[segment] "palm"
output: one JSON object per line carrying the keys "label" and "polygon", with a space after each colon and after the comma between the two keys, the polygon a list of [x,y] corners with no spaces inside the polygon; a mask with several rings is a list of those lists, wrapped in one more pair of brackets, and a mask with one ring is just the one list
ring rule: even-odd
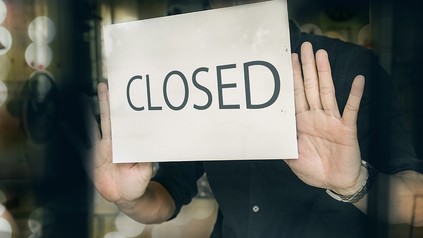
{"label": "palm", "polygon": [[309,111],[303,113],[297,114],[298,138],[299,156],[297,167],[304,168],[301,170],[297,170],[299,177],[311,176],[309,184],[315,186],[329,188],[331,183],[336,187],[340,187],[344,184],[349,182],[342,178],[346,177],[346,172],[352,172],[347,177],[347,179],[357,174],[360,165],[355,158],[359,158],[358,147],[355,130],[344,125],[341,120],[335,117],[329,116],[320,111]]}
{"label": "palm", "polygon": [[356,118],[362,91],[362,85],[359,80],[355,80],[346,108],[341,118],[335,98],[332,80],[327,55],[322,51],[316,53],[317,73],[311,45],[302,45],[302,71],[297,57],[293,56],[293,61],[296,98],[296,112],[299,156],[299,160],[285,160],[296,175],[307,184],[318,187],[341,190],[353,186],[360,174],[360,153],[357,139],[356,124]]}

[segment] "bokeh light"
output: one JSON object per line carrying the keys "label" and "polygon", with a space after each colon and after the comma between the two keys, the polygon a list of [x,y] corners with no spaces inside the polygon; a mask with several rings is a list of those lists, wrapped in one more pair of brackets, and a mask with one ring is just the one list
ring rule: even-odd
{"label": "bokeh light", "polygon": [[152,238],[170,238],[168,237],[176,238],[180,238],[181,236],[181,231],[180,227],[171,222],[167,222],[157,225],[155,225],[152,230]]}
{"label": "bokeh light", "polygon": [[12,227],[9,222],[5,219],[1,217],[0,218],[0,237],[3,238],[11,238],[12,236]]}
{"label": "bokeh light", "polygon": [[120,212],[117,216],[115,220],[115,224],[117,229],[119,232],[127,237],[134,237],[139,235],[144,231],[145,227],[145,225],[135,221],[123,213]]}
{"label": "bokeh light", "polygon": [[104,237],[105,238],[128,238],[126,237],[122,234],[118,232],[109,232],[111,233],[107,233]]}
{"label": "bokeh light", "polygon": [[28,226],[29,230],[33,233],[35,237],[41,237],[42,235],[42,228],[43,224],[48,224],[52,222],[53,218],[53,217],[52,213],[48,210],[44,208],[38,208],[34,210],[33,210],[30,215],[28,219]]}
{"label": "bokeh light", "polygon": [[305,23],[307,24],[303,24],[300,28],[302,32],[304,32],[314,35],[323,35],[322,31],[317,25],[310,23]]}
{"label": "bokeh light", "polygon": [[3,22],[7,15],[7,8],[4,2],[0,0],[0,25]]}
{"label": "bokeh light", "polygon": [[47,68],[50,64],[52,59],[52,52],[49,46],[47,45],[41,45],[33,43],[31,43],[27,48],[25,52],[25,59],[28,65],[34,69],[39,70],[43,70]]}
{"label": "bokeh light", "polygon": [[335,31],[327,31],[325,34],[327,37],[340,40],[343,41],[347,41],[346,37],[345,37],[339,33]]}
{"label": "bokeh light", "polygon": [[214,200],[210,199],[194,199],[192,202],[192,215],[194,219],[198,219],[201,220],[206,218],[213,214],[213,213],[217,207],[217,203]]}
{"label": "bokeh light", "polygon": [[5,206],[0,203],[0,217],[3,215],[6,209]]}
{"label": "bokeh light", "polygon": [[[4,82],[0,80],[0,106],[1,106],[6,102],[8,95],[8,91],[7,87]],[[2,195],[4,195],[0,190],[0,202],[1,204],[3,199],[4,199]]]}
{"label": "bokeh light", "polygon": [[10,33],[6,28],[2,27],[0,27],[0,55],[4,55],[5,54],[8,52],[12,45],[12,38]]}
{"label": "bokeh light", "polygon": [[371,28],[369,24],[368,24],[364,26],[360,29],[360,30],[358,34],[357,39],[358,44],[359,44],[368,48],[370,48],[372,47],[372,43]]}
{"label": "bokeh light", "polygon": [[34,43],[38,44],[42,44],[44,45],[49,43],[54,39],[55,33],[55,26],[52,20],[49,18],[45,16],[39,16],[34,19],[29,25],[28,30],[28,34],[30,38]]}
{"label": "bokeh light", "polygon": [[186,205],[188,206],[183,206],[177,217],[171,221],[177,225],[185,225],[189,223],[192,219],[193,217],[193,213],[192,215],[193,209],[192,211],[191,205]]}

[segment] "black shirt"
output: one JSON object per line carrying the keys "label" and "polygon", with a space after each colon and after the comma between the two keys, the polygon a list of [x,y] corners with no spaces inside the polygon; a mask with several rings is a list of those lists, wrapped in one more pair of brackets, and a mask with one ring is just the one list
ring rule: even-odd
{"label": "black shirt", "polygon": [[[175,216],[184,204],[188,204],[197,193],[197,179],[206,173],[212,190],[219,205],[219,214],[212,237],[238,238],[259,237],[267,238],[280,237],[364,237],[367,227],[366,216],[351,204],[339,202],[328,196],[324,189],[308,186],[296,177],[287,165],[281,160],[258,161],[171,162],[161,163],[154,180],[160,182],[174,198],[177,209]],[[325,49],[329,56],[339,109],[342,112],[349,94],[352,81],[357,74],[365,75],[366,83],[357,122],[359,142],[362,158],[382,172],[390,174],[405,170],[414,170],[423,173],[423,161],[416,158],[401,120],[401,115],[395,103],[391,79],[379,65],[376,58],[371,51],[359,46],[333,39],[301,33],[291,21],[290,30],[292,52],[299,53],[301,43],[308,41],[312,43],[315,51]]]}

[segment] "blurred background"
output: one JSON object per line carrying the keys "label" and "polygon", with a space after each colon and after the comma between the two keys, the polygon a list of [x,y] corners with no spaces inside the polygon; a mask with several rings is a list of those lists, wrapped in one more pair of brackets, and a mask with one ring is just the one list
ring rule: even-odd
{"label": "blurred background", "polygon": [[[115,206],[103,200],[93,189],[83,169],[82,162],[86,159],[75,141],[86,141],[86,129],[83,122],[81,105],[78,99],[80,94],[87,94],[91,99],[94,114],[98,117],[96,86],[98,82],[107,80],[102,48],[102,26],[111,24],[209,9],[208,0],[0,0],[0,238],[25,237],[77,237],[114,238],[137,237],[208,237],[215,219],[217,207],[205,176],[198,183],[200,193],[189,206],[184,207],[177,219],[160,225],[149,225],[137,224],[117,210]],[[423,17],[417,1],[371,0],[288,0],[290,18],[296,21],[302,31],[331,37],[361,45],[374,50],[384,68],[392,75],[406,125],[420,158],[423,150],[422,100],[423,80],[420,70],[423,60],[423,36],[421,24]],[[423,230],[403,225],[386,226],[380,228],[374,237],[423,237]],[[423,198],[416,198],[416,203],[423,204]]]}

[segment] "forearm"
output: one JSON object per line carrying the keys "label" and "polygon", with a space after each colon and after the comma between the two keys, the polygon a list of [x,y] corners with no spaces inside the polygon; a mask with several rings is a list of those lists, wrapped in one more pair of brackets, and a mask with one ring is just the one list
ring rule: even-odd
{"label": "forearm", "polygon": [[363,212],[367,214],[368,196],[374,196],[376,203],[369,202],[371,206],[377,206],[377,209],[372,210],[377,212],[374,215],[378,218],[377,219],[385,221],[391,224],[397,224],[404,223],[416,226],[423,226],[423,197],[418,201],[419,196],[423,196],[423,175],[412,171],[405,171],[392,175],[390,175],[379,173],[376,181],[370,195],[367,195],[354,205]]}
{"label": "forearm", "polygon": [[174,213],[175,209],[175,205],[173,199],[166,189],[160,184],[156,182],[150,182],[143,196],[133,201],[120,201],[115,203],[121,211],[130,217],[139,222],[145,224],[154,224],[161,223],[169,219]]}

